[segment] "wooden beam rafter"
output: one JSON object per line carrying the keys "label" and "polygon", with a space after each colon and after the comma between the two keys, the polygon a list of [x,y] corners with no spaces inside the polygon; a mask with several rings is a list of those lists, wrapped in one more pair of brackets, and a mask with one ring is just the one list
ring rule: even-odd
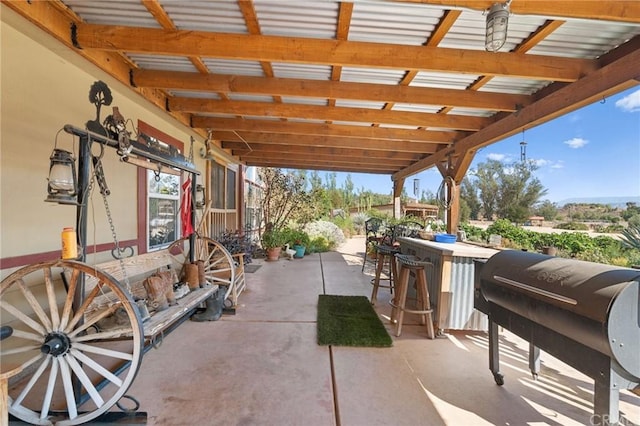
{"label": "wooden beam rafter", "polygon": [[419,104],[471,108],[500,111],[516,111],[519,107],[530,104],[532,96],[513,94],[410,86],[332,81],[286,78],[270,78],[246,76],[213,74],[205,75],[186,72],[147,70],[133,70],[131,79],[137,87],[143,87],[184,90],[188,91],[276,95],[300,97],[325,98]]}
{"label": "wooden beam rafter", "polygon": [[446,129],[469,131],[475,131],[485,127],[494,121],[490,118],[461,115],[441,115],[409,111],[379,110],[362,108],[334,107],[285,103],[281,104],[262,102],[219,100],[179,97],[169,99],[168,106],[169,111],[200,113],[215,113],[256,116],[321,120],[335,120],[355,122],[395,124],[402,125],[427,126]]}
{"label": "wooden beam rafter", "polygon": [[[466,132],[430,131],[379,127],[358,126],[337,124],[290,122],[285,123],[271,120],[255,119],[241,119],[194,116],[192,124],[195,128],[212,129],[219,131],[226,131],[228,136],[236,132],[258,132],[268,134],[283,134],[317,136],[336,138],[346,137],[353,138],[423,142],[442,144],[449,144],[466,136]],[[237,136],[233,135],[236,140]]]}
{"label": "wooden beam rafter", "polygon": [[250,145],[253,143],[260,143],[278,145],[295,145],[305,147],[315,147],[336,148],[359,149],[406,152],[425,154],[433,153],[447,145],[436,144],[438,143],[386,140],[381,140],[343,137],[337,138],[329,138],[324,136],[306,135],[276,135],[276,136],[259,132],[230,132],[212,131],[212,137],[217,140],[224,142],[229,141],[247,143]]}
{"label": "wooden beam rafter", "polygon": [[528,55],[513,53],[494,53],[478,50],[460,49],[336,40],[257,35],[247,35],[193,31],[87,24],[78,24],[75,37],[80,48],[148,54],[211,57],[241,60],[300,63],[446,72],[487,75],[570,82],[595,69],[595,61],[591,60],[539,55]]}
{"label": "wooden beam rafter", "polygon": [[374,150],[370,150],[365,147],[361,148],[347,148],[327,147],[301,146],[281,144],[257,143],[246,144],[243,142],[236,142],[222,141],[222,148],[232,150],[233,154],[253,156],[268,153],[302,154],[321,155],[332,155],[338,157],[364,157],[380,161],[386,159],[398,159],[414,161],[421,159],[425,154],[419,153],[389,150],[391,151]]}

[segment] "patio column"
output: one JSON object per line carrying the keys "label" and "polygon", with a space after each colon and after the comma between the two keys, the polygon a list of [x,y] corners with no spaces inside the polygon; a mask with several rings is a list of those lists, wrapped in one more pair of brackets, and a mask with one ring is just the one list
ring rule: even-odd
{"label": "patio column", "polygon": [[404,178],[393,181],[393,218],[399,218],[402,216],[401,205],[401,195],[405,180]]}
{"label": "patio column", "polygon": [[452,155],[448,158],[446,163],[439,164],[438,168],[446,183],[449,207],[446,212],[447,233],[456,235],[460,221],[460,194],[459,187],[463,179],[466,174],[475,155],[475,151],[469,150],[455,157]]}

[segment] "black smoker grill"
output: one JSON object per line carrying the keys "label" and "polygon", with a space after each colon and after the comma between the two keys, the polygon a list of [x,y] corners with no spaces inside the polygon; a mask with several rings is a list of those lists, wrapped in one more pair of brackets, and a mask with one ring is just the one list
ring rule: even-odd
{"label": "black smoker grill", "polygon": [[499,369],[498,326],[502,326],[530,343],[529,366],[535,379],[540,369],[539,354],[541,349],[587,375],[595,380],[594,414],[599,424],[617,424],[619,420],[619,389],[640,389],[640,271],[587,262],[507,249],[496,254],[486,261],[476,261],[474,307],[489,316],[489,365],[497,385],[505,384]]}

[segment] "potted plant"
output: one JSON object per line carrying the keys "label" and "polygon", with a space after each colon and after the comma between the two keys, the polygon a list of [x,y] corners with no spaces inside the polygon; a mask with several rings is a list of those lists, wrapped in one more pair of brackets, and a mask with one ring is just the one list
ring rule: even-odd
{"label": "potted plant", "polygon": [[286,242],[286,237],[282,230],[276,229],[270,229],[263,232],[261,240],[263,249],[267,252],[267,260],[278,260],[279,258],[282,247]]}
{"label": "potted plant", "polygon": [[293,258],[301,258],[305,255],[306,248],[310,243],[310,239],[309,235],[305,232],[301,230],[289,230],[288,235],[288,242],[296,252]]}

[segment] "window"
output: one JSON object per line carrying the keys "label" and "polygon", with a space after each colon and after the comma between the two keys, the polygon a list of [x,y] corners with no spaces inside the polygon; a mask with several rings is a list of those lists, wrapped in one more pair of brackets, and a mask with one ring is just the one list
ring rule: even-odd
{"label": "window", "polygon": [[147,182],[148,210],[147,215],[148,221],[147,246],[149,250],[159,249],[166,246],[177,239],[179,235],[179,217],[180,177],[174,175],[162,173],[158,175],[153,171],[147,169]]}
{"label": "window", "polygon": [[236,210],[236,172],[230,169],[227,169],[226,195],[226,208],[232,210]]}
{"label": "window", "polygon": [[225,180],[225,168],[224,166],[214,162],[212,162],[211,167],[211,197],[212,207],[216,209],[223,209],[225,208],[224,204],[225,198],[224,198]]}
{"label": "window", "polygon": [[211,195],[212,207],[216,209],[236,210],[236,171],[214,162],[212,161],[210,175],[211,187]]}

